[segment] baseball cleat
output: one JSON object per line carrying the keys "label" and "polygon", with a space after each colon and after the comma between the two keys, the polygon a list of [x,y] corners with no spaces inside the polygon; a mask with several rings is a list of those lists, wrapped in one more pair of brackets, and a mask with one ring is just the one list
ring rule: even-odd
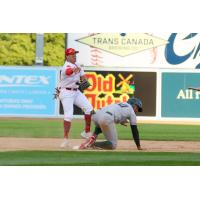
{"label": "baseball cleat", "polygon": [[87,132],[87,134],[84,130],[81,134],[82,137],[86,139],[90,138],[92,135],[92,133],[91,132]]}
{"label": "baseball cleat", "polygon": [[97,137],[93,136],[88,139],[86,139],[86,141],[80,145],[79,149],[87,149],[91,147],[92,147],[92,146],[94,143],[96,139],[96,138]]}
{"label": "baseball cleat", "polygon": [[92,149],[95,150],[105,150],[103,148],[95,146],[96,145],[92,145]]}
{"label": "baseball cleat", "polygon": [[65,140],[61,143],[60,147],[62,148],[66,148],[70,147],[69,140],[67,139],[63,139]]}

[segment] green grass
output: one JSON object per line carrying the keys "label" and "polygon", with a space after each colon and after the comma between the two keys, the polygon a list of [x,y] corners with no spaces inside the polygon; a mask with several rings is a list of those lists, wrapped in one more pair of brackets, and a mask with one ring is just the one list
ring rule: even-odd
{"label": "green grass", "polygon": [[49,137],[55,138],[56,137],[63,137],[63,133],[62,120],[53,120],[33,119],[22,119],[18,118],[20,119],[11,119],[1,120],[0,123],[0,137],[32,137],[36,138]]}
{"label": "green grass", "polygon": [[[0,122],[0,137],[28,137],[41,138],[45,137],[56,138],[63,138],[63,119],[58,120],[54,120],[48,119],[49,120],[33,119],[34,120],[28,119],[27,120],[21,119],[2,119]],[[146,140],[169,140],[190,141],[200,141],[200,125],[173,125],[151,124],[139,124],[138,126],[140,133],[141,139]],[[80,133],[84,128],[84,124],[83,120],[73,120],[71,130],[71,138],[80,138]],[[118,134],[120,139],[131,139],[132,137],[130,127],[126,127],[119,125],[117,125]],[[93,130],[93,125],[92,128]]]}
{"label": "green grass", "polygon": [[[60,151],[17,151],[15,152],[0,152],[0,165],[3,166],[45,166],[200,166],[200,153],[196,153],[154,152],[101,152],[103,151],[95,152],[90,151],[86,152],[68,151],[66,152]],[[42,138],[46,137],[55,138],[63,138],[63,120],[61,119],[56,120],[50,119],[46,120],[40,119],[0,119],[0,137],[27,137]],[[138,126],[140,133],[141,139],[146,140],[166,140],[189,141],[200,141],[200,125],[172,125],[150,124],[139,124]],[[80,138],[80,133],[84,128],[84,120],[74,120],[71,129],[71,138]],[[130,126],[126,127],[117,125],[119,139],[132,139],[132,135],[130,131]]]}
{"label": "green grass", "polygon": [[160,153],[148,152],[150,153],[144,152],[65,152],[33,151],[19,151],[15,152],[0,152],[0,165],[3,166],[200,166],[200,153]]}

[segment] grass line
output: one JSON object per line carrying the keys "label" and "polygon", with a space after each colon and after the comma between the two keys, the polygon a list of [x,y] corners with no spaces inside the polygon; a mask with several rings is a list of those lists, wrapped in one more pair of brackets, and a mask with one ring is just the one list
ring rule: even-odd
{"label": "grass line", "polygon": [[178,153],[172,152],[168,153],[162,152],[163,153],[151,152],[66,152],[32,151],[19,151],[15,152],[0,152],[0,165],[3,166],[200,166],[200,153]]}

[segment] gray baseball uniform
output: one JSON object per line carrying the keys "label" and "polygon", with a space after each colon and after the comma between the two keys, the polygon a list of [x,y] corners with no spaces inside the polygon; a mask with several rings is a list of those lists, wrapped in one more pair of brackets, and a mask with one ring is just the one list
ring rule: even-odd
{"label": "gray baseball uniform", "polygon": [[115,125],[116,122],[116,124],[120,123],[123,124],[127,122],[128,119],[130,121],[130,125],[136,125],[137,121],[136,119],[136,115],[131,105],[125,102],[123,103],[112,104],[102,108],[102,109],[96,111],[96,115],[95,113],[92,117],[92,120],[97,127],[100,127],[106,139],[112,143],[114,149],[115,148],[116,148],[118,139],[117,132]]}

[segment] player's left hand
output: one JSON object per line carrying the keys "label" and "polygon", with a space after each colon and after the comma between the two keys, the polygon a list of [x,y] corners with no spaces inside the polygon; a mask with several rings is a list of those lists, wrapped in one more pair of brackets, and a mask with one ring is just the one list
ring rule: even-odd
{"label": "player's left hand", "polygon": [[123,126],[127,126],[127,124],[125,123],[119,123]]}
{"label": "player's left hand", "polygon": [[128,122],[129,124],[130,122],[127,118],[124,122],[120,123],[121,125],[126,126],[127,126]]}
{"label": "player's left hand", "polygon": [[91,85],[88,81],[87,79],[83,79],[79,84],[78,82],[79,88],[79,90],[82,92],[87,89],[87,88],[91,86]]}

